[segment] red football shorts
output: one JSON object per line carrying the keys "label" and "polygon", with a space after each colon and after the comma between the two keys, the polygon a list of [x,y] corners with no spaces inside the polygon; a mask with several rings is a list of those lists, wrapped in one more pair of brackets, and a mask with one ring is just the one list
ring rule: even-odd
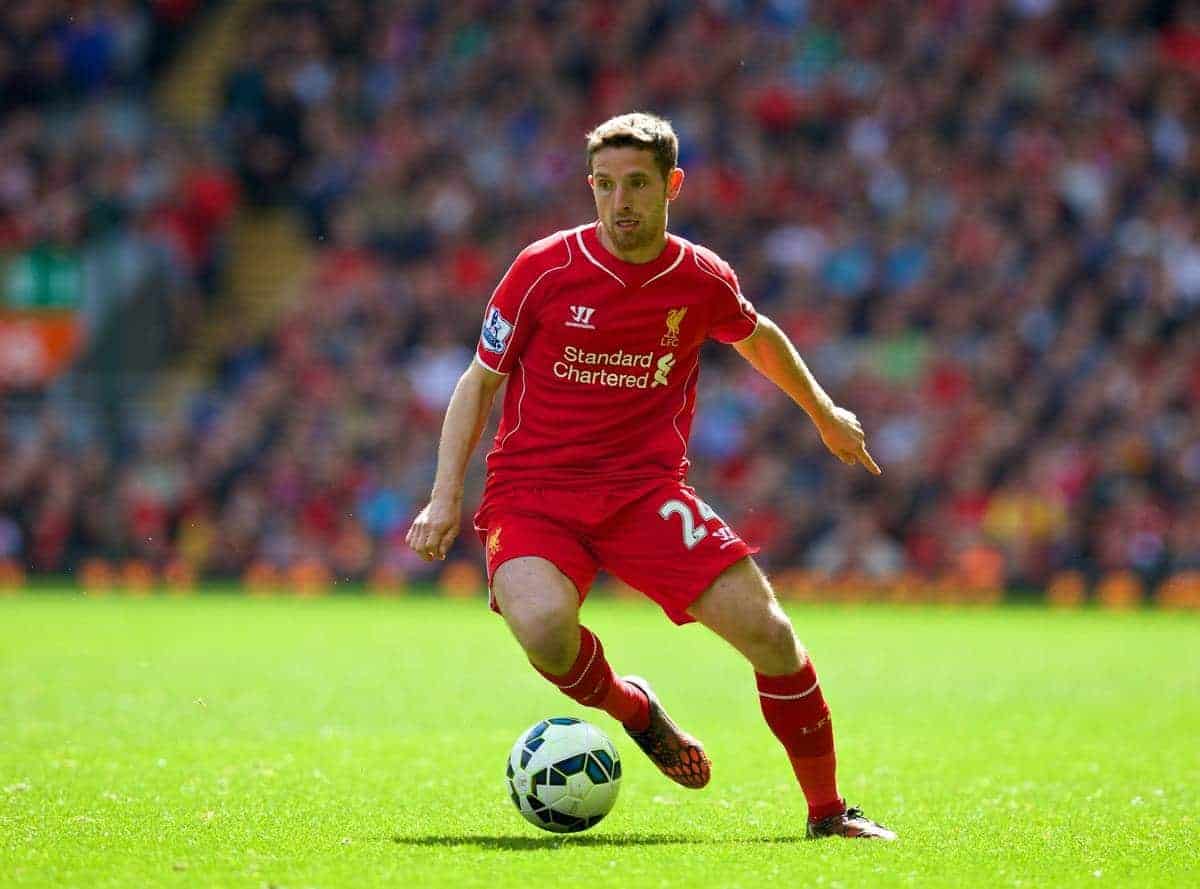
{"label": "red football shorts", "polygon": [[[475,527],[486,549],[489,590],[497,567],[512,558],[534,556],[547,559],[575,583],[581,603],[586,597],[597,573],[602,568],[650,598],[678,625],[695,621],[686,611],[727,567],[759,549],[746,543],[682,481],[664,480],[629,489],[583,491],[572,489],[532,487],[487,494],[475,518]],[[490,595],[490,606],[499,613],[495,597]]]}

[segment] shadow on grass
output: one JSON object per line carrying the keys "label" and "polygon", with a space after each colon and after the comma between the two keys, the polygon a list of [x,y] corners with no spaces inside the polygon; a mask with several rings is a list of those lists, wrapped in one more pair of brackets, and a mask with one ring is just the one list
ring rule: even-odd
{"label": "shadow on grass", "polygon": [[[473,846],[484,849],[511,850],[536,850],[555,849],[570,846],[600,847],[713,844],[711,838],[688,834],[623,834],[609,835],[599,834],[595,835],[554,835],[543,837],[515,835],[463,835],[393,836],[390,841],[398,845],[425,847]],[[731,843],[773,844],[790,843],[803,838],[795,836],[737,839]]]}

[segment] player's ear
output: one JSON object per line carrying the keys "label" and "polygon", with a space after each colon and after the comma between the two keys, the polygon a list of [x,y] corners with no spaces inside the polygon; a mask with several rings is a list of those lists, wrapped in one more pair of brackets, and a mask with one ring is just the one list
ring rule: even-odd
{"label": "player's ear", "polygon": [[683,168],[676,167],[672,169],[667,178],[667,200],[673,200],[678,197],[684,181],[685,175]]}
{"label": "player's ear", "polygon": [[589,173],[587,177],[587,182],[590,188],[594,190],[595,185],[594,184],[594,179],[593,175]]}

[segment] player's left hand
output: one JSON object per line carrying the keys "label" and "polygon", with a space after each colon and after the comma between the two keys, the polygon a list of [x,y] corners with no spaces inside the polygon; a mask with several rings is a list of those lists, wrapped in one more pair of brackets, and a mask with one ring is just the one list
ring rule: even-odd
{"label": "player's left hand", "polygon": [[843,462],[849,465],[861,463],[869,472],[881,476],[882,472],[865,447],[865,434],[861,424],[855,414],[843,408],[834,406],[826,418],[817,423],[819,433],[826,448]]}

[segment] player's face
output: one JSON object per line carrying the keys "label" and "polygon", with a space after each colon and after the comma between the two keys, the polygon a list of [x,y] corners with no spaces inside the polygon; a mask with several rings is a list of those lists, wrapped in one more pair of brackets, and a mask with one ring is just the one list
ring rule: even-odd
{"label": "player's face", "polygon": [[683,171],[676,167],[665,180],[650,151],[632,147],[608,147],[595,152],[592,161],[592,174],[587,178],[592,189],[602,229],[602,239],[607,247],[624,260],[635,262],[645,262],[654,259],[664,247],[668,202],[678,195],[683,179]]}

